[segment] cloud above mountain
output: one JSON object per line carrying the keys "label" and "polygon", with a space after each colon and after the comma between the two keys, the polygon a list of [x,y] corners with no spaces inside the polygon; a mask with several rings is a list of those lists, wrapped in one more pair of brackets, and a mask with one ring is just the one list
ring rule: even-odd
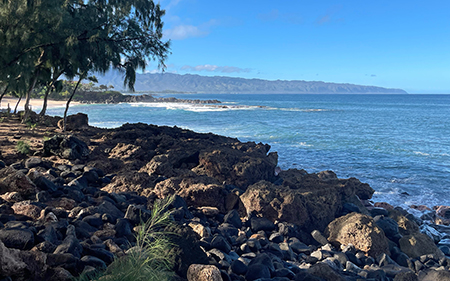
{"label": "cloud above mountain", "polygon": [[215,65],[205,64],[204,65],[200,65],[194,66],[186,65],[182,67],[181,66],[181,70],[192,71],[198,72],[205,71],[210,72],[231,73],[236,73],[249,72],[252,70],[248,68],[243,68],[232,66],[219,66]]}

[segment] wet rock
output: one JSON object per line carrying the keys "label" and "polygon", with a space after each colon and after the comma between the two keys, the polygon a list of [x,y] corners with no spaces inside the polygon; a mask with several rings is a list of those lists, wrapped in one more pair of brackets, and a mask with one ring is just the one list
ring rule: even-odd
{"label": "wet rock", "polygon": [[440,240],[445,236],[431,226],[425,223],[420,226],[420,232],[421,232],[427,235],[431,238],[432,238],[435,243],[436,244],[437,244],[441,241]]}
{"label": "wet rock", "polygon": [[352,213],[336,219],[327,226],[326,233],[330,242],[345,245],[352,244],[358,249],[365,252],[374,258],[382,253],[389,253],[388,241],[382,229],[377,226],[376,225],[371,217],[356,213]]}

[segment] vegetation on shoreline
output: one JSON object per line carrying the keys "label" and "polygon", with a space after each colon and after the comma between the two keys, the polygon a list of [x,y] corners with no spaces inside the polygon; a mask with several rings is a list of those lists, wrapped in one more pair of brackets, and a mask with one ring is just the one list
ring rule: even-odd
{"label": "vegetation on shoreline", "polygon": [[40,116],[45,116],[47,98],[54,92],[61,92],[64,85],[60,78],[65,77],[73,81],[74,87],[72,91],[64,94],[67,100],[66,111],[78,88],[83,80],[97,81],[92,73],[104,73],[112,67],[124,72],[124,84],[133,91],[137,69],[144,70],[149,61],[156,60],[161,68],[165,68],[164,62],[168,55],[170,42],[162,39],[163,16],[166,12],[152,1],[131,0],[127,1],[94,1],[63,0],[33,1],[19,0],[17,1],[1,1],[0,6],[0,84],[0,99],[8,93],[26,98],[23,122],[27,121],[30,110],[29,102],[34,90],[40,87],[45,88],[43,95],[43,106]]}
{"label": "vegetation on shoreline", "polygon": [[153,207],[150,218],[137,227],[135,246],[129,249],[126,256],[116,258],[112,264],[110,264],[106,270],[102,272],[95,271],[82,273],[77,281],[99,280],[116,281],[116,280],[125,281],[145,281],[159,281],[170,280],[174,274],[171,270],[173,261],[173,257],[169,253],[172,245],[164,228],[170,224],[170,214],[167,210],[170,204],[173,204],[174,196],[164,199],[160,204],[156,203]]}

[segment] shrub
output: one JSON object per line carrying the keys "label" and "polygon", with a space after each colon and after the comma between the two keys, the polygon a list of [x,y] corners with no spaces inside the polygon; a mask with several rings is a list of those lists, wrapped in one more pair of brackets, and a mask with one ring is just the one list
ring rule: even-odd
{"label": "shrub", "polygon": [[168,238],[168,234],[161,230],[170,223],[170,215],[166,208],[172,203],[173,198],[169,198],[161,204],[156,204],[152,210],[151,218],[146,222],[137,227],[136,240],[136,245],[129,250],[127,255],[123,257],[115,259],[113,263],[109,265],[106,271],[94,274],[83,274],[77,279],[80,281],[91,280],[114,281],[144,281],[158,281],[171,280],[173,275],[172,269],[172,257],[167,255],[172,245]]}
{"label": "shrub", "polygon": [[27,142],[23,141],[18,141],[17,146],[16,144],[16,149],[19,153],[24,154],[25,154],[25,155],[30,153],[31,149],[30,150],[30,146]]}

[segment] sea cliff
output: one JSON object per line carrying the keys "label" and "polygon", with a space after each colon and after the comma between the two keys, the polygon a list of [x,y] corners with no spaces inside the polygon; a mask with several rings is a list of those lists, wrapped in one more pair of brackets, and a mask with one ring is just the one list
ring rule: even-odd
{"label": "sea cliff", "polygon": [[[419,219],[400,208],[370,201],[374,189],[354,178],[340,179],[331,171],[310,174],[303,170],[291,169],[282,172],[277,165],[277,154],[266,144],[250,142],[244,143],[237,139],[211,134],[202,134],[175,127],[161,127],[139,123],[127,124],[115,129],[102,129],[89,126],[87,115],[79,114],[68,118],[68,132],[62,132],[57,126],[59,117],[50,117],[36,122],[34,127],[20,124],[16,116],[3,117],[1,125],[0,152],[0,277],[12,280],[69,280],[87,270],[104,269],[117,257],[127,257],[127,250],[135,244],[134,234],[140,222],[148,216],[157,201],[171,196],[175,198],[168,210],[174,223],[165,230],[178,235],[172,236],[174,260],[173,269],[176,279],[201,280],[450,280],[450,250],[448,241],[450,209],[445,207],[432,211],[421,205],[423,216]],[[17,153],[18,141],[29,144],[28,154]]]}

